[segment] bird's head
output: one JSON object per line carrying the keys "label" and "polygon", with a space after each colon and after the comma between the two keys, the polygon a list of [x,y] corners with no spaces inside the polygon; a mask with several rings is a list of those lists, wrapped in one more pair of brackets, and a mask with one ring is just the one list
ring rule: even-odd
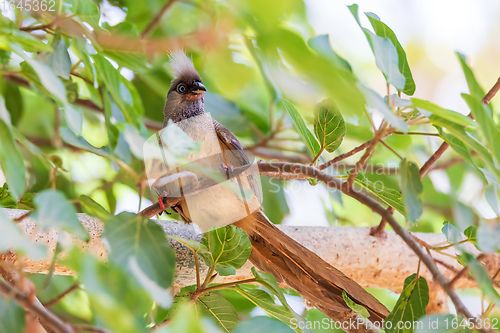
{"label": "bird's head", "polygon": [[190,59],[181,51],[177,51],[172,54],[170,63],[172,71],[175,77],[168,92],[167,100],[174,100],[178,103],[187,105],[190,104],[197,104],[199,100],[203,101],[203,93],[207,91],[199,75]]}

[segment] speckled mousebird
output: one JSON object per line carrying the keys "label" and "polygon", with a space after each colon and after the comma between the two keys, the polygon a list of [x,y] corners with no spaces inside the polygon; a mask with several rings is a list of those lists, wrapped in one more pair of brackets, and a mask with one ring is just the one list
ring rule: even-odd
{"label": "speckled mousebird", "polygon": [[[252,249],[250,260],[259,269],[273,274],[279,282],[283,282],[295,290],[313,305],[331,317],[343,313],[352,312],[341,296],[344,290],[353,301],[366,307],[370,315],[370,321],[380,323],[389,313],[386,307],[354,281],[275,227],[260,208],[238,220],[238,211],[242,209],[235,206],[235,194],[225,188],[217,187],[205,190],[195,198],[189,199],[196,204],[189,205],[184,199],[174,208],[186,222],[197,221],[193,215],[203,218],[219,219],[235,221],[234,225],[244,230],[251,241]],[[226,167],[238,167],[249,163],[240,143],[232,132],[205,113],[203,94],[206,90],[198,73],[191,62],[183,52],[174,52],[172,56],[171,66],[175,77],[168,92],[164,110],[164,127],[171,121],[179,124],[192,119],[182,128],[192,139],[202,142],[201,152],[205,156],[220,154],[220,150],[236,152],[227,160],[214,162],[212,167],[224,173]],[[253,180],[248,176],[250,184],[246,184],[254,189]]]}

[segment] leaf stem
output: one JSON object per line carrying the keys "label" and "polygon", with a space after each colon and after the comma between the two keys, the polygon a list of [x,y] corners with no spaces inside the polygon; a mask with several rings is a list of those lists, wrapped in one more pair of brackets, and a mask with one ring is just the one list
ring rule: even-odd
{"label": "leaf stem", "polygon": [[402,156],[398,153],[392,148],[382,140],[380,140],[380,144],[381,143],[394,154],[401,160],[403,160]]}
{"label": "leaf stem", "polygon": [[220,284],[213,286],[212,286],[205,288],[199,292],[198,297],[201,295],[212,291],[224,289],[229,289],[234,286],[240,284],[246,284],[250,283],[259,282],[256,278],[248,278],[250,279],[246,279],[238,281],[225,283]]}
{"label": "leaf stem", "polygon": [[213,274],[214,273],[216,264],[213,264],[210,268],[203,283],[200,288],[202,289],[202,290],[206,288],[210,281]]}
{"label": "leaf stem", "polygon": [[312,162],[310,164],[311,166],[314,165],[321,155],[324,150],[324,146],[323,148],[322,146],[320,150],[314,158]]}
{"label": "leaf stem", "polygon": [[200,282],[201,284],[200,277],[200,273],[199,262],[198,258],[197,251],[193,251],[194,257],[195,266],[196,274],[196,281],[197,289],[201,288],[200,287]]}
{"label": "leaf stem", "polygon": [[433,133],[419,132],[407,132],[395,131],[394,134],[405,135],[415,135],[430,136],[434,136],[438,137],[441,136],[437,133]]}

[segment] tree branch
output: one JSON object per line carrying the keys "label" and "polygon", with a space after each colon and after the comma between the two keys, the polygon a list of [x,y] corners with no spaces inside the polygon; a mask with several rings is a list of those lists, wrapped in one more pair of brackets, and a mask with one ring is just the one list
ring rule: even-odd
{"label": "tree branch", "polygon": [[168,10],[176,1],[177,0],[167,0],[167,1],[153,19],[144,30],[141,35],[141,38],[145,38],[148,37],[155,27],[157,26],[164,15]]}
{"label": "tree branch", "polygon": [[27,311],[31,312],[38,316],[43,323],[48,325],[58,333],[74,333],[72,326],[62,320],[50,311],[45,308],[36,297],[32,300],[26,295],[15,287],[11,285],[4,280],[0,279],[0,292],[5,297],[14,299],[15,301]]}
{"label": "tree branch", "polygon": [[[369,235],[370,227],[302,227],[277,225],[281,230],[365,287],[370,288],[386,288],[395,292],[401,292],[405,278],[413,273],[418,263],[419,259],[397,234],[388,230],[386,239],[374,238]],[[196,284],[196,271],[193,253],[185,247],[167,237],[168,242],[174,247],[177,258],[177,270],[174,287],[181,287]],[[84,214],[78,214],[78,217],[91,236],[90,242],[86,243],[75,239],[75,244],[104,260],[107,256],[106,248],[100,238],[103,228],[103,223],[97,219]],[[28,217],[19,224],[22,229],[35,242],[48,246],[50,253],[54,253],[58,237],[56,231],[42,232],[36,228],[36,222]],[[175,221],[155,220],[164,230],[166,234],[199,241],[202,236],[191,224]],[[451,279],[463,268],[455,259],[437,252],[433,258],[444,264],[447,269],[443,270],[446,278]],[[34,262],[28,258],[24,258],[24,270],[31,273],[48,273],[53,258]],[[230,282],[242,279],[252,278],[251,264],[247,263],[232,276],[217,277],[216,283]],[[500,254],[487,254],[482,261],[489,276],[493,276],[500,266]],[[415,233],[415,236],[429,244],[440,244],[447,240],[443,234],[423,233]],[[478,285],[466,275],[454,283],[454,287],[458,289],[474,288]],[[72,271],[57,263],[53,274],[60,275],[73,275]],[[23,214],[25,210],[2,209],[12,219]],[[476,256],[480,253],[472,244],[462,244]],[[200,274],[205,275],[208,269],[204,262],[200,260],[199,265]],[[429,279],[433,278],[426,269],[421,269],[421,275]],[[452,255],[455,249],[451,248],[442,251]],[[15,261],[15,257],[5,259]],[[499,283],[500,276],[494,280]]]}
{"label": "tree branch", "polygon": [[367,195],[352,188],[348,184],[322,172],[313,167],[295,164],[277,163],[267,163],[267,166],[259,162],[260,172],[268,170],[275,172],[277,169],[285,173],[300,174],[304,174],[312,178],[318,179],[323,182],[328,186],[334,188],[355,199],[377,213],[389,223],[393,229],[405,242],[425,264],[435,280],[448,295],[454,304],[457,312],[463,315],[474,323],[479,323],[478,319],[468,310],[449,283],[447,279],[443,276],[435,264],[433,258],[426,252],[422,248],[410,234],[410,233],[399,224],[390,213]]}

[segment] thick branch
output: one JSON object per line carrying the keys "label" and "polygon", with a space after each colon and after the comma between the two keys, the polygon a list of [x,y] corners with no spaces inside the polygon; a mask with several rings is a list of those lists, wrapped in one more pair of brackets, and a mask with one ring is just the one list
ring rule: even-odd
{"label": "thick branch", "polygon": [[[419,259],[397,234],[388,230],[385,240],[369,236],[370,228],[354,227],[304,227],[278,226],[287,234],[311,250],[365,287],[376,288],[385,288],[400,293],[405,278],[415,272]],[[175,285],[179,287],[195,284],[195,264],[192,252],[175,241],[169,241],[176,251],[177,261],[177,271]],[[78,245],[100,258],[106,258],[106,249],[100,238],[103,228],[103,223],[97,219],[84,214],[78,214],[78,217],[91,236],[90,243],[76,241]],[[43,233],[38,231],[33,220],[29,217],[18,224],[35,242],[47,245],[51,254],[55,249],[58,234],[54,231]],[[167,234],[200,241],[202,235],[197,232],[193,226],[182,222],[157,220]],[[447,256],[436,253],[435,258],[449,267],[443,271],[446,279],[452,279],[462,267],[457,261]],[[25,270],[34,273],[47,273],[51,263],[51,258],[36,262],[31,261],[28,257],[25,261]],[[234,276],[218,277],[216,282],[232,282],[253,277],[250,270],[252,266],[248,261]],[[493,276],[500,266],[500,255],[488,254],[482,260],[489,275]],[[417,237],[429,244],[440,244],[447,240],[443,234],[415,233]],[[474,281],[464,276],[453,284],[458,289],[474,288],[478,286]],[[4,209],[11,219],[20,216],[27,211]],[[54,274],[73,274],[65,266],[56,265]],[[430,281],[432,277],[428,270],[422,269],[420,273]],[[471,252],[478,254],[474,246],[464,243]],[[201,271],[206,273],[207,267],[200,261]],[[454,254],[454,248],[444,250],[449,254]],[[495,279],[500,282],[500,276]]]}

